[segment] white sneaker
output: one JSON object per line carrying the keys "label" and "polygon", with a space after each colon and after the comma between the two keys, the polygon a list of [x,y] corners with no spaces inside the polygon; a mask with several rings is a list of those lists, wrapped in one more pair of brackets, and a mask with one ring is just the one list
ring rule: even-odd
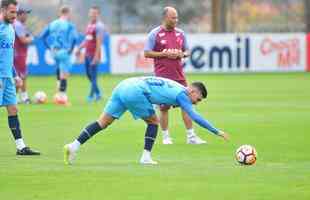
{"label": "white sneaker", "polygon": [[170,145],[173,144],[171,137],[166,137],[165,139],[164,137],[162,143],[166,145]]}
{"label": "white sneaker", "polygon": [[157,162],[152,160],[151,156],[151,152],[147,150],[144,150],[140,160],[140,163],[146,165],[154,165],[158,164]]}
{"label": "white sneaker", "polygon": [[69,144],[66,144],[64,147],[64,163],[67,165],[72,165],[74,160],[75,160],[76,155],[76,151],[71,150]]}
{"label": "white sneaker", "polygon": [[156,165],[159,163],[155,161],[154,161],[150,158],[146,158],[142,157],[140,160],[140,164],[147,165]]}
{"label": "white sneaker", "polygon": [[196,135],[191,135],[193,136],[187,137],[187,144],[206,144],[207,142],[206,141],[201,139],[201,138]]}

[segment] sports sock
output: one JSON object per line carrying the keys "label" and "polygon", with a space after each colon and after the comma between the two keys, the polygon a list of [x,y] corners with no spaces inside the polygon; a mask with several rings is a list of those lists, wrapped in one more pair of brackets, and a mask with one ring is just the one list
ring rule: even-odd
{"label": "sports sock", "polygon": [[151,151],[154,143],[156,139],[158,129],[158,125],[152,124],[148,124],[145,134],[145,140],[144,149],[150,151]]}
{"label": "sports sock", "polygon": [[79,148],[81,144],[78,140],[74,140],[70,145],[70,147],[73,151],[77,151]]}
{"label": "sports sock", "polygon": [[58,67],[56,70],[56,77],[59,82],[60,80],[60,69]]}
{"label": "sports sock", "polygon": [[60,92],[66,92],[67,86],[67,80],[65,79],[61,79],[60,82],[60,89],[59,87]]}
{"label": "sports sock", "polygon": [[20,150],[24,148],[25,146],[26,148],[26,146],[22,138],[15,140],[16,146],[16,148]]}
{"label": "sports sock", "polygon": [[170,137],[169,132],[168,130],[162,130],[163,138],[165,139]]}
{"label": "sports sock", "polygon": [[193,128],[189,129],[187,129],[186,133],[187,131],[187,137],[191,137],[195,136],[195,133]]}
{"label": "sports sock", "polygon": [[23,101],[27,101],[25,100],[29,99],[28,93],[25,91],[26,92],[21,92],[20,94],[21,96],[21,100]]}
{"label": "sports sock", "polygon": [[94,122],[90,124],[85,128],[83,130],[80,135],[77,139],[78,142],[80,142],[80,144],[83,144],[93,136],[97,133],[103,129],[102,127],[101,129],[101,127],[97,121],[95,122]]}
{"label": "sports sock", "polygon": [[22,139],[22,136],[20,128],[19,120],[17,115],[13,116],[8,116],[8,121],[9,127],[16,142],[16,145],[18,149],[21,149],[26,146],[25,145]]}

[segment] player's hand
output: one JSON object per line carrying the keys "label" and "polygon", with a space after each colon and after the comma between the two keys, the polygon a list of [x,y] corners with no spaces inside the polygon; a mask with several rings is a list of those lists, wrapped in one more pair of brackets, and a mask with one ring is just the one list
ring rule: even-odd
{"label": "player's hand", "polygon": [[189,54],[187,51],[182,52],[184,51],[180,51],[179,57],[182,58],[186,58],[190,55]]}
{"label": "player's hand", "polygon": [[93,65],[97,65],[99,62],[99,58],[98,58],[95,56],[92,61],[91,63],[92,67]]}
{"label": "player's hand", "polygon": [[23,84],[23,82],[21,78],[17,76],[14,78],[15,82],[15,83],[17,87],[21,87]]}
{"label": "player's hand", "polygon": [[81,52],[80,48],[78,48],[75,53],[76,58],[77,57],[80,57],[81,53]]}
{"label": "player's hand", "polygon": [[228,141],[229,139],[229,134],[226,133],[222,131],[219,131],[218,136],[222,137],[224,140]]}
{"label": "player's hand", "polygon": [[179,54],[178,50],[174,49],[164,49],[163,52],[164,53],[164,57],[171,59],[177,59],[179,58]]}

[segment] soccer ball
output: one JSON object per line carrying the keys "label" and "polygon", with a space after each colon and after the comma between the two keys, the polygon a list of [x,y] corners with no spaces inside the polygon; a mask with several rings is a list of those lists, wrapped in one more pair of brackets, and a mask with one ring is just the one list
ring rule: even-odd
{"label": "soccer ball", "polygon": [[257,157],[257,153],[254,147],[250,145],[241,145],[236,151],[235,155],[236,159],[240,164],[245,165],[253,165],[256,161]]}
{"label": "soccer ball", "polygon": [[58,93],[56,93],[54,97],[54,103],[60,105],[67,105],[68,101],[68,98],[66,94]]}
{"label": "soccer ball", "polygon": [[43,104],[47,102],[47,96],[45,92],[41,91],[37,91],[34,96],[34,102],[38,104]]}

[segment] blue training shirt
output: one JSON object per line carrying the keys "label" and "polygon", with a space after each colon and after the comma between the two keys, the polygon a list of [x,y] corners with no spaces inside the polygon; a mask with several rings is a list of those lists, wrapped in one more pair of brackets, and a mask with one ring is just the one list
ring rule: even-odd
{"label": "blue training shirt", "polygon": [[0,20],[0,78],[8,78],[13,77],[14,55],[14,47],[15,35],[14,30],[12,25],[4,22]]}
{"label": "blue training shirt", "polygon": [[136,78],[126,79],[128,80],[127,84],[134,86],[135,85],[143,89],[144,93],[152,104],[162,105],[179,106],[188,114],[191,119],[204,128],[215,134],[218,134],[219,130],[212,125],[208,120],[204,119],[201,115],[196,112],[190,99],[187,93],[186,87],[172,80],[164,78],[158,77],[139,77],[141,78]]}
{"label": "blue training shirt", "polygon": [[73,48],[77,39],[78,35],[77,31],[75,27],[70,21],[61,19],[56,19],[47,26],[42,33],[41,36],[46,46],[51,49],[59,49],[57,50],[63,49],[68,51],[72,51]]}

